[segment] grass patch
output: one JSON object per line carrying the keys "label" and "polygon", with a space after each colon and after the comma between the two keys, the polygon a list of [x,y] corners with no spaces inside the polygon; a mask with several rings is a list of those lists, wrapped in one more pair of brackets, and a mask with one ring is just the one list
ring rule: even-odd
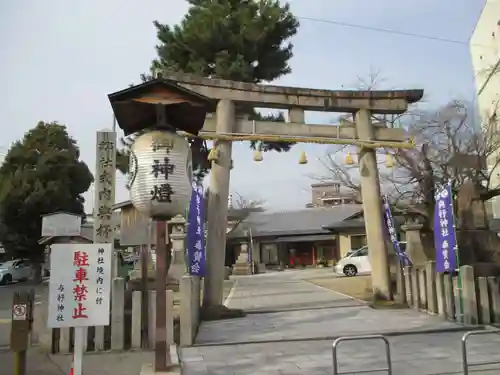
{"label": "grass patch", "polygon": [[406,309],[409,307],[408,306],[400,304],[400,303],[393,301],[381,300],[373,299],[370,304],[370,307],[376,309]]}
{"label": "grass patch", "polygon": [[306,280],[312,283],[330,290],[341,293],[360,300],[368,302],[372,302],[373,296],[372,290],[371,277],[369,276],[341,277],[332,277],[330,278],[322,278]]}
{"label": "grass patch", "polygon": [[394,301],[390,301],[374,298],[371,281],[371,276],[367,275],[362,276],[348,277],[341,277],[321,278],[306,280],[312,283],[333,291],[341,293],[362,301],[368,302],[370,307],[377,309],[405,309],[407,306]]}

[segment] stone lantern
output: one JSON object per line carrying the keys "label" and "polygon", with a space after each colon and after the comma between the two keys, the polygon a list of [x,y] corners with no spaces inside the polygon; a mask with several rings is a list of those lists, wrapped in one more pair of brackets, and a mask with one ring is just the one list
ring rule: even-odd
{"label": "stone lantern", "polygon": [[417,266],[421,266],[425,264],[429,259],[426,255],[422,241],[421,235],[421,231],[424,225],[418,221],[416,217],[408,217],[404,224],[400,227],[405,233],[407,245],[406,246],[406,252],[414,265]]}
{"label": "stone lantern", "polygon": [[171,243],[171,261],[168,275],[169,277],[169,282],[178,285],[180,278],[188,272],[186,261],[186,228],[187,226],[185,218],[181,215],[177,215],[168,222],[171,229],[170,237]]}

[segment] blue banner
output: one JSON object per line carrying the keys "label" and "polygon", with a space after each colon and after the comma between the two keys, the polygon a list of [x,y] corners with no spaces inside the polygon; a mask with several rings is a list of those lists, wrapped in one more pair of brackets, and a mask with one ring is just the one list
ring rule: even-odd
{"label": "blue banner", "polygon": [[384,219],[389,236],[400,262],[404,266],[411,266],[412,263],[408,255],[401,249],[396,233],[394,222],[390,208],[390,205],[387,196],[383,195]]}
{"label": "blue banner", "polygon": [[455,271],[457,263],[456,264],[457,248],[454,223],[453,201],[452,196],[451,185],[449,183],[441,187],[437,188],[435,196],[434,227],[434,237],[436,253],[436,272],[450,272]]}
{"label": "blue banner", "polygon": [[189,271],[190,275],[199,276],[205,276],[206,268],[205,235],[204,237],[204,214],[205,206],[204,201],[203,186],[193,183],[193,188],[188,215],[187,242],[187,254]]}

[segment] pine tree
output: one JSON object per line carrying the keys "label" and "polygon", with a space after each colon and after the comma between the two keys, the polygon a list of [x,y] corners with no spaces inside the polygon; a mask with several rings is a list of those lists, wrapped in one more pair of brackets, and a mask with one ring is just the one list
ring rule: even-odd
{"label": "pine tree", "polygon": [[[290,10],[289,3],[282,4],[277,0],[189,0],[190,8],[179,25],[171,26],[154,21],[159,42],[156,48],[158,57],[151,63],[151,73],[158,69],[195,74],[205,77],[225,79],[255,83],[269,82],[291,72],[289,61],[291,59],[293,46],[288,40],[297,33],[299,23]],[[201,178],[208,170],[210,164],[206,161],[209,150],[205,142],[198,139],[192,139],[193,159],[195,169]],[[267,142],[259,143],[251,142],[252,149],[258,147],[264,151],[288,151],[292,144]],[[284,121],[283,114],[264,116],[250,109],[250,119],[277,121]],[[119,169],[123,172],[127,171],[126,165],[119,163]],[[143,80],[150,80],[152,75],[142,75]],[[129,146],[133,139],[125,140],[125,146]],[[118,159],[125,159],[122,152]]]}
{"label": "pine tree", "polygon": [[93,176],[85,162],[80,159],[80,151],[76,141],[68,135],[66,127],[55,122],[48,123],[39,122],[37,126],[27,132],[22,140],[15,142],[10,148],[0,169],[0,241],[6,250],[11,256],[29,258],[37,263],[42,260],[44,247],[38,244],[41,233],[42,215],[60,211],[84,215],[84,200],[83,195],[89,188],[93,180]]}

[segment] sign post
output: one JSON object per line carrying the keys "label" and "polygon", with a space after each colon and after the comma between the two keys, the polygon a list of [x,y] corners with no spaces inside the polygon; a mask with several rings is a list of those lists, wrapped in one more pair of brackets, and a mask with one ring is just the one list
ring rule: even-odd
{"label": "sign post", "polygon": [[29,336],[31,331],[32,321],[32,312],[34,297],[34,290],[29,291],[17,292],[13,296],[12,311],[12,319],[11,328],[10,347],[14,354],[14,375],[26,375],[26,355],[29,344]]}
{"label": "sign post", "polygon": [[[94,184],[95,195],[94,200],[94,229],[93,238],[95,243],[114,243],[115,229],[115,224],[113,221],[113,207],[115,200],[115,177],[116,173],[115,169],[116,159],[116,132],[105,130],[97,132],[96,147],[96,178]],[[113,252],[113,276],[118,277],[118,260]]]}
{"label": "sign post", "polygon": [[66,328],[75,327],[74,358],[74,375],[83,375],[83,357],[85,350],[86,329],[90,326],[105,326],[110,324],[109,312],[110,308],[112,261],[112,244],[53,244],[51,251],[51,276],[49,284],[49,297],[48,320],[47,326],[51,328]]}

